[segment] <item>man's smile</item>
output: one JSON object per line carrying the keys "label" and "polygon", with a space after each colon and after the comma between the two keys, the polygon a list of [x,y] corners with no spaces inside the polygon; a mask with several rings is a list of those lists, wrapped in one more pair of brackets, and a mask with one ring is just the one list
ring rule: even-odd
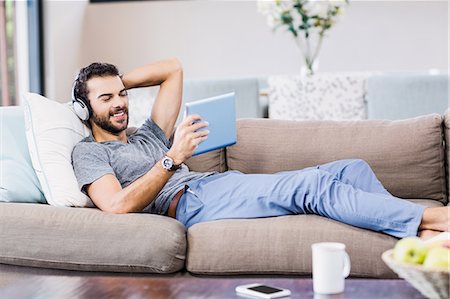
{"label": "man's smile", "polygon": [[125,120],[127,115],[126,111],[124,110],[120,110],[118,111],[117,111],[110,116],[112,116],[114,120],[119,121],[119,122]]}

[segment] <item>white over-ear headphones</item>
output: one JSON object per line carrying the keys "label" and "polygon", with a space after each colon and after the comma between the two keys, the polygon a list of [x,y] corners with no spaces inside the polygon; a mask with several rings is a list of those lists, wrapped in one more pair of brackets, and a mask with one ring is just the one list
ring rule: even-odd
{"label": "white over-ear headphones", "polygon": [[89,108],[88,104],[83,101],[82,99],[78,98],[75,97],[75,87],[78,80],[78,74],[72,86],[72,102],[74,110],[76,114],[82,121],[86,121],[90,118],[91,114],[90,108]]}

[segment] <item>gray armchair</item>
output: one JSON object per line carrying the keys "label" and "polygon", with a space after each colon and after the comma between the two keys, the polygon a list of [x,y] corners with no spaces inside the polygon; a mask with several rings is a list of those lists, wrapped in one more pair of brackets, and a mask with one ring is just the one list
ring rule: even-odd
{"label": "gray armchair", "polygon": [[369,77],[368,82],[368,97],[367,101],[368,105],[368,119],[388,119],[392,120],[399,119],[403,119],[433,113],[438,113],[442,115],[448,109],[450,100],[449,93],[449,82],[450,78],[448,74],[435,75],[425,74],[385,74]]}

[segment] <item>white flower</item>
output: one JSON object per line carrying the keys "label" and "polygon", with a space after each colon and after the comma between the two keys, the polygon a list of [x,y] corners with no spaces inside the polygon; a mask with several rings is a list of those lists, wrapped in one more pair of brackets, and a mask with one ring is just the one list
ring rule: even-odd
{"label": "white flower", "polygon": [[277,6],[279,7],[279,11],[292,11],[294,8],[294,2],[291,0],[277,0],[275,1],[278,5]]}
{"label": "white flower", "polygon": [[300,14],[296,13],[291,13],[291,16],[293,20],[294,27],[296,27],[296,28],[300,25],[302,24],[302,19]]}
{"label": "white flower", "polygon": [[258,0],[257,3],[257,11],[262,14],[265,15],[270,15],[274,13],[275,11],[275,1],[271,0]]}
{"label": "white flower", "polygon": [[[337,21],[338,17],[343,11],[343,5],[349,2],[346,0],[303,0],[298,2],[306,14],[306,16],[298,12],[294,5],[298,1],[292,0],[258,0],[257,3],[258,12],[265,16],[267,20],[267,24],[272,28],[278,25],[280,25],[288,27],[290,32],[297,37],[302,30],[310,30],[312,34],[316,34],[311,31],[323,32],[323,30],[327,30]],[[291,23],[289,17],[293,19]]]}
{"label": "white flower", "polygon": [[267,23],[270,28],[274,28],[277,22],[277,20],[272,15],[268,15],[267,18]]}
{"label": "white flower", "polygon": [[330,9],[330,3],[327,1],[316,1],[312,0],[314,1],[309,1],[305,6],[309,16],[317,15],[321,18],[327,18],[329,9]]}
{"label": "white flower", "polygon": [[345,4],[347,4],[348,3],[344,0],[329,0],[332,6],[338,8],[337,13],[337,15],[342,15],[344,11]]}
{"label": "white flower", "polygon": [[346,5],[346,1],[344,0],[329,0],[331,3],[332,4],[335,6],[343,6],[345,3]]}

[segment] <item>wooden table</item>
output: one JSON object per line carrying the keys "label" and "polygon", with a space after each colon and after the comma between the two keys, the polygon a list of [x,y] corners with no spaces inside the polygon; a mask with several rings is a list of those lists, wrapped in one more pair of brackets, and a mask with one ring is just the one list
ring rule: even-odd
{"label": "wooden table", "polygon": [[328,296],[321,296],[313,293],[311,279],[307,277],[261,276],[208,277],[193,276],[187,273],[181,273],[170,275],[145,275],[96,273],[46,270],[42,271],[19,267],[0,265],[0,298],[23,298],[64,299],[75,298],[79,299],[120,298],[131,298],[135,299],[146,298],[169,299],[173,298],[182,299],[193,299],[212,298],[216,299],[233,298],[241,298],[234,292],[235,286],[257,282],[291,290],[292,294],[290,298],[338,299],[380,299],[411,299],[424,297],[404,280],[346,279],[346,288],[343,294]]}

